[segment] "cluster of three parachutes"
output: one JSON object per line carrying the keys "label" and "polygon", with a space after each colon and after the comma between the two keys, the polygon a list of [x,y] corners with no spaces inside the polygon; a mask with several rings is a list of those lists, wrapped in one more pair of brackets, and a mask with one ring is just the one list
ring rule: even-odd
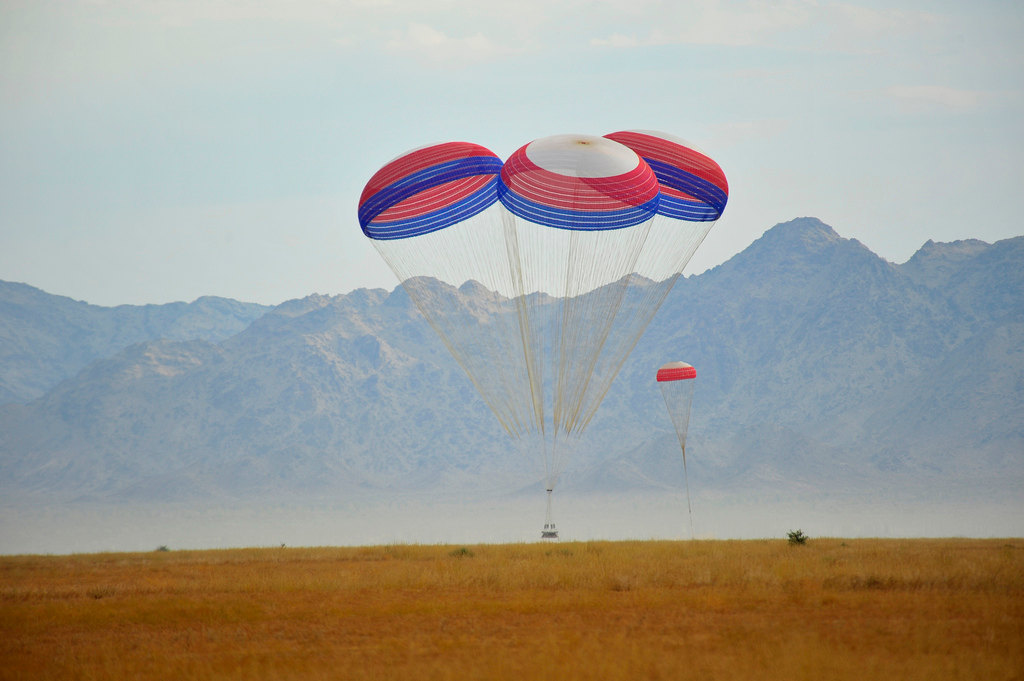
{"label": "cluster of three parachutes", "polygon": [[718,164],[688,143],[665,133],[625,131],[604,136],[562,135],[535,140],[514,152],[505,162],[483,146],[464,142],[441,143],[409,151],[383,166],[366,184],[358,208],[359,224],[511,437],[528,440],[549,497],[543,536],[558,536],[551,518],[550,496],[564,467],[571,445],[592,419],[619,370],[697,247],[722,213],[728,198],[728,184]]}

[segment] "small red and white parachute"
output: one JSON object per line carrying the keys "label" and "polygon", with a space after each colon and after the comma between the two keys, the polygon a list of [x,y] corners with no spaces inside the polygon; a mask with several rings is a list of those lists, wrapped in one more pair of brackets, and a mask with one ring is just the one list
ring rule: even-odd
{"label": "small red and white parachute", "polygon": [[689,364],[681,361],[675,361],[663,365],[657,371],[656,380],[660,388],[672,423],[678,438],[682,453],[688,507],[691,529],[691,536],[693,536],[692,511],[686,467],[686,441],[689,424],[691,407],[695,384],[696,374],[695,368]]}

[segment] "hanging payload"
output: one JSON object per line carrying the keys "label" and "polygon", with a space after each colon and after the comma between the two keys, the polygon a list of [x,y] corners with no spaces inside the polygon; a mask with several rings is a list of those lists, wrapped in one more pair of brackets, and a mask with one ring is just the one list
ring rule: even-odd
{"label": "hanging payload", "polygon": [[[544,537],[558,536],[550,512],[551,495],[571,449],[567,441],[580,435],[593,416],[621,366],[672,283],[696,243],[673,256],[667,284],[659,281],[656,296],[626,294],[661,271],[642,263],[661,260],[649,251],[649,234],[658,212],[664,183],[634,150],[609,138],[584,135],[561,135],[537,140],[518,149],[503,165],[493,153],[478,145],[455,141],[416,149],[389,162],[369,180],[360,200],[359,219],[364,231],[510,435],[523,440],[540,465],[548,498]],[[620,311],[628,298],[628,313]],[[662,239],[674,246],[671,235]]]}
{"label": "hanging payload", "polygon": [[681,447],[691,534],[693,537],[692,505],[691,507],[686,464],[686,441],[689,424],[691,407],[695,384],[696,372],[695,368],[685,362],[678,361],[665,364],[657,371],[656,380],[660,388],[672,423]]}

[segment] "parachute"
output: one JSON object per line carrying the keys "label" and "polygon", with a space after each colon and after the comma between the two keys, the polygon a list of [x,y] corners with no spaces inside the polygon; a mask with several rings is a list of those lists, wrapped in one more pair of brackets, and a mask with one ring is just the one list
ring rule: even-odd
{"label": "parachute", "polygon": [[[652,169],[659,183],[660,197],[657,213],[630,279],[627,294],[614,325],[615,334],[607,345],[607,363],[614,357],[624,362],[697,249],[724,211],[728,198],[728,183],[719,165],[693,145],[671,134],[652,131],[620,131],[605,136],[634,150]],[[615,375],[620,367],[615,365],[598,369]]]}
{"label": "parachute", "polygon": [[689,423],[691,406],[695,384],[696,372],[695,368],[684,362],[678,361],[665,364],[657,371],[656,380],[660,388],[672,423],[678,438],[682,452],[683,464],[691,532],[691,538],[693,535],[692,510],[686,468],[686,440]]}
{"label": "parachute", "polygon": [[[450,142],[414,149],[383,166],[367,183],[358,206],[360,226],[465,372],[508,434],[527,443],[542,474],[548,501],[543,537],[558,536],[551,515],[551,495],[572,449],[571,444],[586,428],[630,351],[724,204],[724,174],[709,181],[691,171],[706,158],[672,138],[654,133],[617,133],[608,136],[562,135],[538,139],[518,149],[504,163],[488,148],[465,142]],[[681,228],[692,221],[700,225],[695,231]]]}

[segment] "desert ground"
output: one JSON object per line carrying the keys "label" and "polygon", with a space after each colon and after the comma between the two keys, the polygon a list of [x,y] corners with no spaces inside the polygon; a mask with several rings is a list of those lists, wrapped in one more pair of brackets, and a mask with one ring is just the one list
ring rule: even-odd
{"label": "desert ground", "polygon": [[341,548],[274,548],[0,557],[0,679],[577,679],[904,679],[1024,679],[1024,539],[864,539],[812,538],[801,546],[785,540],[614,541],[449,545],[400,544]]}

